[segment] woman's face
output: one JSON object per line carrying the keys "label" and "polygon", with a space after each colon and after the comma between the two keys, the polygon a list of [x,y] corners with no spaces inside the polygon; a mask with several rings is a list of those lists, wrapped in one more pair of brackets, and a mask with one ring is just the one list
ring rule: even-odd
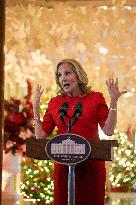
{"label": "woman's face", "polygon": [[65,93],[70,96],[76,96],[80,94],[81,92],[79,85],[79,80],[77,75],[75,71],[74,70],[73,66],[69,63],[64,63],[60,65],[58,69],[58,79],[61,86]]}

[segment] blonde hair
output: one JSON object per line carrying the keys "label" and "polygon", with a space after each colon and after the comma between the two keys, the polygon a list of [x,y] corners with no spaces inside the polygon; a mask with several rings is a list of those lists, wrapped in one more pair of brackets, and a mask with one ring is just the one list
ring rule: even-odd
{"label": "blonde hair", "polygon": [[79,85],[82,92],[85,94],[89,93],[91,90],[91,86],[88,86],[88,80],[87,75],[80,63],[75,60],[71,59],[65,59],[61,61],[57,64],[56,68],[55,73],[57,88],[57,94],[63,95],[64,93],[64,92],[59,82],[58,73],[58,69],[61,64],[67,63],[72,65],[74,70],[76,73],[79,79],[80,83]]}

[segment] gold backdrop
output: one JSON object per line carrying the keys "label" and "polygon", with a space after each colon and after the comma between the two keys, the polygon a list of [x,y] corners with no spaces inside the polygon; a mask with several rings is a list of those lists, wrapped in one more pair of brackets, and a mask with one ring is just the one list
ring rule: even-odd
{"label": "gold backdrop", "polygon": [[39,2],[34,4],[35,0],[30,0],[28,1],[20,1],[23,3],[13,3],[7,4],[6,11],[6,42],[5,46],[6,60],[5,73],[6,77],[5,90],[5,97],[14,96],[20,97],[26,94],[26,88],[27,86],[26,79],[29,79],[32,83],[32,85],[39,83],[43,85],[46,91],[50,90],[50,93],[55,93],[54,68],[56,63],[63,58],[73,58],[79,61],[84,67],[88,75],[90,83],[95,91],[97,90],[103,93],[108,103],[109,103],[109,98],[107,89],[105,84],[105,80],[110,77],[119,78],[119,83],[120,89],[127,89],[129,92],[119,99],[118,108],[118,129],[125,132],[130,124],[134,128],[136,128],[136,42],[136,9],[135,5],[126,4],[127,1],[123,0],[115,0],[106,5],[105,3],[101,4],[95,4],[90,1],[83,1],[81,3],[70,1],[57,1],[53,3],[48,1]]}

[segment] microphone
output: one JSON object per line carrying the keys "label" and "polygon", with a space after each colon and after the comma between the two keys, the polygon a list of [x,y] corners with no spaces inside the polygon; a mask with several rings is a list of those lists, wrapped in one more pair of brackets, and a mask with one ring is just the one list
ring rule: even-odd
{"label": "microphone", "polygon": [[67,102],[64,102],[61,106],[61,107],[58,112],[61,120],[62,120],[62,121],[65,126],[64,116],[69,117],[67,113],[68,109],[69,106]]}
{"label": "microphone", "polygon": [[80,102],[76,102],[78,103],[76,104],[74,114],[71,116],[74,117],[73,123],[71,124],[75,124],[75,123],[80,116],[81,116],[83,108],[83,106]]}

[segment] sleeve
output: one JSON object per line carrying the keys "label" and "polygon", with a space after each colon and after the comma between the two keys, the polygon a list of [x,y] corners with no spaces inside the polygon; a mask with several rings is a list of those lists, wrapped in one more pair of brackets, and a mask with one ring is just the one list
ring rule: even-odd
{"label": "sleeve", "polygon": [[98,93],[97,98],[97,107],[98,105],[97,110],[97,116],[98,122],[101,128],[104,127],[106,119],[107,119],[109,110],[105,100],[105,98],[104,98],[102,93]]}
{"label": "sleeve", "polygon": [[55,127],[55,123],[53,119],[52,112],[53,105],[52,100],[52,98],[49,102],[48,106],[45,113],[42,124],[42,128],[43,130],[48,136],[51,135],[51,134]]}

